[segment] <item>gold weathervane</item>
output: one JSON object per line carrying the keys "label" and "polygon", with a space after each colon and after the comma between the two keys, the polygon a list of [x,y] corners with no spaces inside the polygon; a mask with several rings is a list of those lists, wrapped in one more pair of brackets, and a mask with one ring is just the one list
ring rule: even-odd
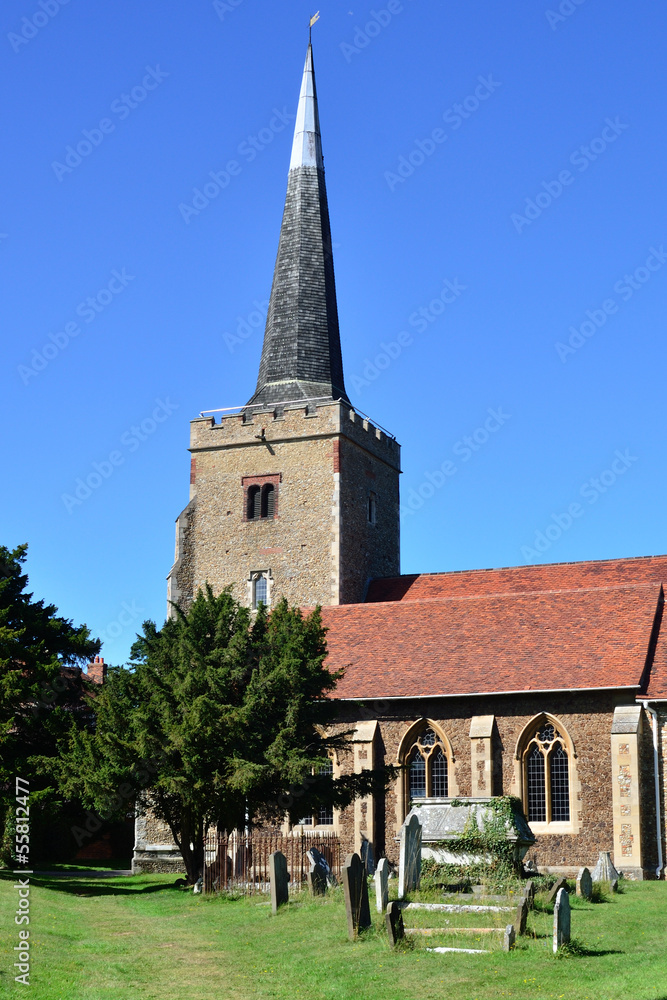
{"label": "gold weathervane", "polygon": [[320,13],[321,12],[317,11],[314,16],[311,17],[309,24],[309,38],[312,37],[312,28],[315,23],[320,19]]}

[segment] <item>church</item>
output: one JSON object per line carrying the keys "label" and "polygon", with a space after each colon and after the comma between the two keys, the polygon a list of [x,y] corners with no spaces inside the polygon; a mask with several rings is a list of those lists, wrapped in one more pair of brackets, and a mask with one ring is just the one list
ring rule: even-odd
{"label": "church", "polygon": [[[313,56],[309,44],[300,93],[282,222],[256,390],[243,408],[203,413],[191,423],[190,499],[176,523],[176,559],[168,578],[168,598],[185,608],[207,581],[216,591],[233,583],[235,595],[250,606],[271,605],[280,597],[305,608],[321,605],[328,634],[328,666],[346,671],[334,694],[340,726],[355,733],[350,751],[331,762],[335,775],[388,763],[404,765],[400,778],[385,796],[361,799],[342,812],[326,810],[301,821],[305,831],[337,833],[346,851],[372,843],[375,856],[397,860],[397,836],[413,802],[460,797],[517,796],[537,839],[528,856],[543,871],[571,874],[609,850],[616,868],[630,878],[664,878],[667,741],[667,640],[661,630],[667,556],[400,576],[399,503],[400,447],[395,439],[352,405],[345,388]],[[153,871],[175,854],[168,830],[149,817],[137,817],[134,868]]]}

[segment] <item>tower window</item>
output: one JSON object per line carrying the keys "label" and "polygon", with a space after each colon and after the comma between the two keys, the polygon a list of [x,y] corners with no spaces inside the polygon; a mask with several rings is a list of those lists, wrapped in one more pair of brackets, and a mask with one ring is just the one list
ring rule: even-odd
{"label": "tower window", "polygon": [[268,520],[275,519],[278,515],[278,492],[281,474],[273,474],[269,475],[241,477],[244,491],[244,502],[243,515],[245,521]]}
{"label": "tower window", "polygon": [[368,521],[371,525],[376,523],[377,509],[377,500],[375,492],[370,492],[368,500]]}
{"label": "tower window", "polygon": [[270,608],[270,581],[271,583],[270,571],[258,571],[252,573],[249,581],[250,595],[250,605],[253,610],[257,610],[260,604]]}

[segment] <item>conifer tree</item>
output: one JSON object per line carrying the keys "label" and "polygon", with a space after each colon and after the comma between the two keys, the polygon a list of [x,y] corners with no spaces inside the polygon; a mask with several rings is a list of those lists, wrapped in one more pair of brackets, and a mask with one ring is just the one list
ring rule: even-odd
{"label": "conifer tree", "polygon": [[280,820],[287,814],[295,821],[325,804],[345,806],[355,797],[384,787],[393,770],[334,778],[321,773],[332,750],[346,746],[346,735],[325,735],[334,711],[329,695],[339,676],[325,667],[326,643],[319,608],[306,616],[283,600],[269,613],[262,606],[256,614],[239,604],[227,589],[216,596],[208,585],[185,613],[180,610],[158,630],[153,622],[144,623],[143,634],[133,646],[131,669],[110,669],[104,688],[94,699],[95,724],[94,731],[73,731],[70,751],[61,771],[64,788],[109,819],[134,796],[139,808],[150,808],[168,824],[185,865],[189,881],[194,882],[203,872],[205,835],[211,824],[229,831],[269,819]]}

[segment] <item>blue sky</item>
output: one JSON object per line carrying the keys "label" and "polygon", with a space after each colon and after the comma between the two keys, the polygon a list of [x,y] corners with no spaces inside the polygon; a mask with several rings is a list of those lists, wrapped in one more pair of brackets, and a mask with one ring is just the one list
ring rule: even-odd
{"label": "blue sky", "polygon": [[[652,0],[572,0],[499,4],[494,0],[380,0],[374,7],[320,0],[321,19],[313,31],[346,377],[352,402],[396,435],[403,448],[402,571],[411,572],[666,553],[664,387],[667,281],[667,189],[664,182],[665,8]],[[0,17],[0,71],[3,93],[0,231],[2,365],[2,544],[28,543],[31,588],[105,638],[104,658],[123,663],[143,618],[164,619],[175,518],[188,500],[188,421],[204,409],[242,404],[254,389],[286,184],[292,131],[312,5],[296,0],[286,6],[257,0],[83,4],[80,0],[5,0]],[[90,496],[75,487],[93,474]],[[214,198],[193,201],[207,183]]]}

